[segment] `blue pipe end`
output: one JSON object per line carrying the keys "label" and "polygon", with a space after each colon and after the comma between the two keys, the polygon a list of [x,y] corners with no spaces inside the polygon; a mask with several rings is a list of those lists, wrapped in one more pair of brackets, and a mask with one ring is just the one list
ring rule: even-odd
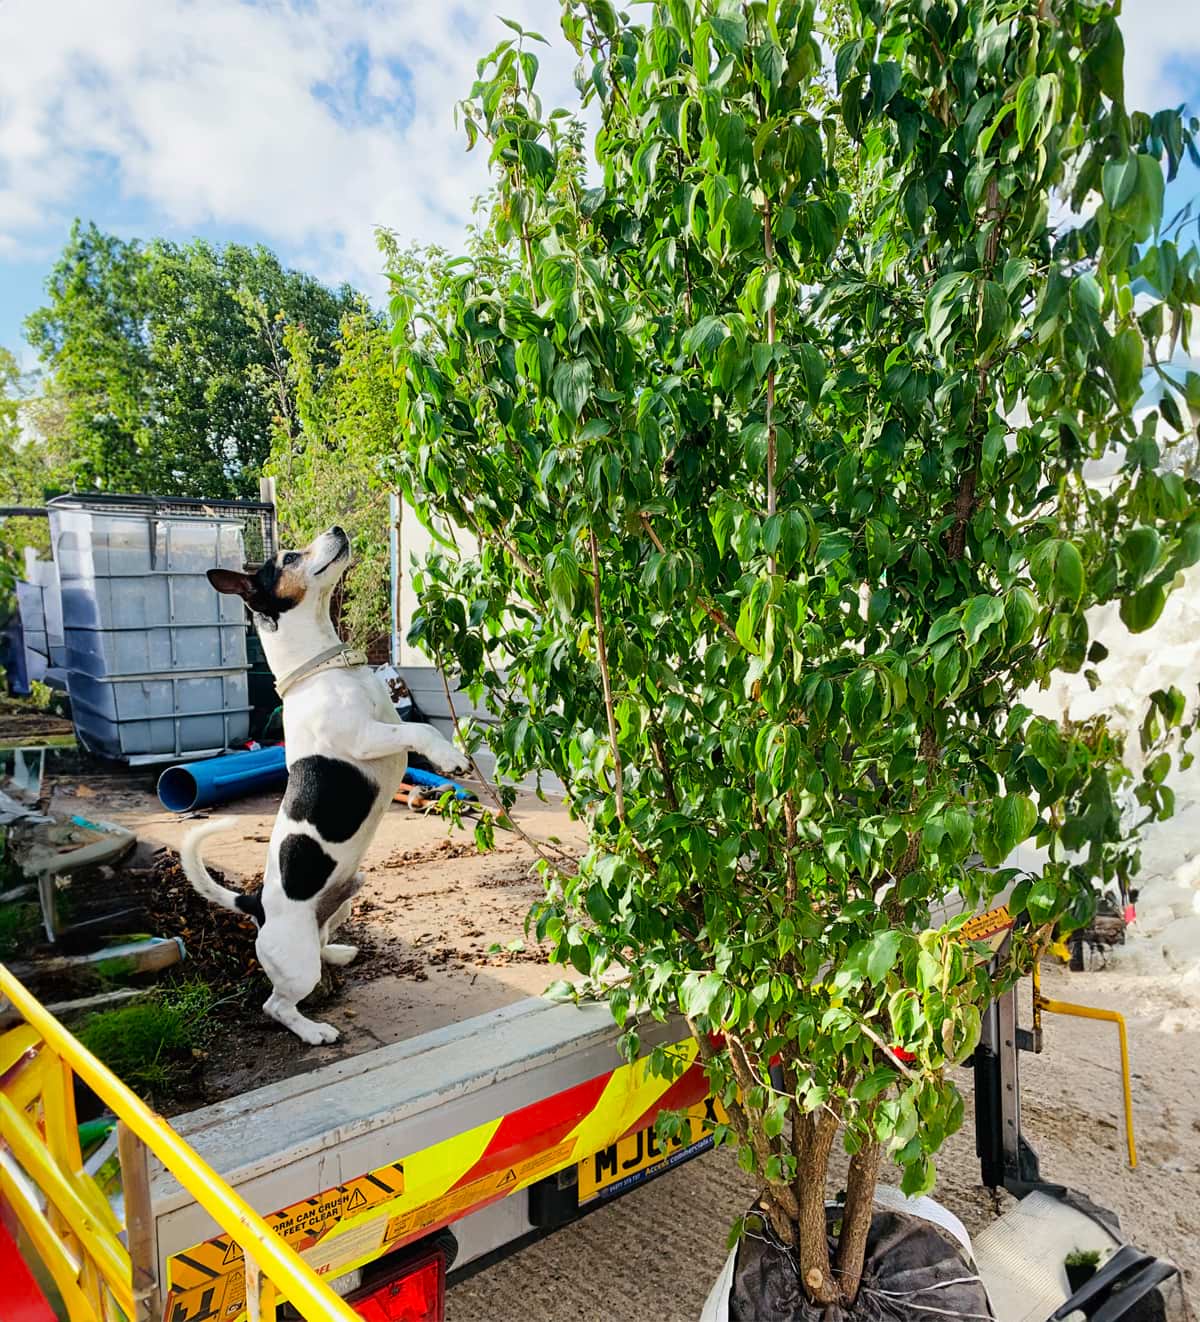
{"label": "blue pipe end", "polygon": [[168,768],[161,775],[157,784],[157,792],[161,802],[168,811],[179,813],[191,811],[195,807],[198,794],[198,788],[196,780],[187,767],[181,765]]}

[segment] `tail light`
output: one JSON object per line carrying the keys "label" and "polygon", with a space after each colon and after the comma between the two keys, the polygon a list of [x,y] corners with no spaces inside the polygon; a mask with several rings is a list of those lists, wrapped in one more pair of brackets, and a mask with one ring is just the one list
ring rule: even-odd
{"label": "tail light", "polygon": [[347,1302],[365,1322],[444,1322],[446,1259],[440,1248],[405,1264],[396,1275],[381,1283],[375,1282],[360,1294],[348,1298]]}

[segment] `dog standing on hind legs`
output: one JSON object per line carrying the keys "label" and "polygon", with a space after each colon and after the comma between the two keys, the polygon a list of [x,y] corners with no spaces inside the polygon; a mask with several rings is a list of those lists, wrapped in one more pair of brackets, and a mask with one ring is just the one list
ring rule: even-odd
{"label": "dog standing on hind legs", "polygon": [[322,963],[346,965],[358,954],[354,946],[331,944],[329,938],[350,914],[351,901],[364,882],[357,866],[402,781],[410,752],[419,753],[447,775],[467,770],[465,757],[430,726],[400,722],[383,681],[339,639],[329,616],[332,593],[350,560],[349,538],[335,526],[301,551],[280,552],[253,575],[215,568],[207,574],[216,591],[241,595],[252,614],[283,705],[289,783],[272,831],[262,889],[251,893],[238,893],[215,883],[202,861],[200,845],[208,837],[231,829],[234,818],[215,819],[190,831],[181,848],[181,866],[194,888],[212,903],[251,915],[259,926],[255,951],[274,988],[263,1010],[309,1044],[330,1043],[339,1037],[335,1027],[306,1018],[297,1006],[319,983]]}

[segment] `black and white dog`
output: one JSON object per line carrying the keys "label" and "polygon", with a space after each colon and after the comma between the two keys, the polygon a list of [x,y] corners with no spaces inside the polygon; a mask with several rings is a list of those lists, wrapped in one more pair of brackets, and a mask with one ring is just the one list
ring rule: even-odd
{"label": "black and white dog", "polygon": [[348,964],[358,952],[354,946],[329,944],[329,937],[349,915],[352,898],[364,881],[358,865],[404,776],[409,752],[417,752],[448,775],[468,769],[463,755],[430,726],[400,722],[382,680],[339,640],[330,618],[331,594],[349,562],[349,539],[335,526],[302,551],[281,552],[253,575],[215,568],[207,575],[218,592],[242,595],[253,616],[283,704],[289,783],[272,831],[262,891],[244,894],[218,886],[205,867],[199,850],[204,839],[233,827],[234,818],[216,819],[190,831],[181,848],[181,864],[194,889],[213,903],[250,914],[258,924],[257,955],[274,988],[263,1010],[309,1044],[329,1043],[339,1037],[335,1027],[307,1019],[296,1006],[320,981],[321,963]]}

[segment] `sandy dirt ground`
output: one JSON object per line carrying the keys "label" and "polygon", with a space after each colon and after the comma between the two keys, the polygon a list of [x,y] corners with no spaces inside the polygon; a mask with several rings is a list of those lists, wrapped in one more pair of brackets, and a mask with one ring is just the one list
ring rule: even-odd
{"label": "sandy dirt ground", "polygon": [[[307,1048],[268,1022],[246,1022],[206,1070],[211,1099],[415,1034],[538,992],[562,971],[548,969],[532,942],[522,950],[488,954],[489,945],[522,941],[524,913],[541,888],[530,872],[532,853],[518,838],[501,834],[495,854],[479,857],[468,834],[448,835],[445,823],[397,807],[387,816],[364,862],[369,876],[348,936],[364,947],[364,961],[314,1014],[337,1024],[344,1038],[333,1047]],[[1111,1024],[1047,1015],[1043,1055],[1021,1057],[1024,1131],[1039,1155],[1043,1177],[1069,1185],[1118,1212],[1129,1238],[1184,1268],[1193,1297],[1200,1291],[1200,1012],[1195,991],[1174,978],[1146,976],[1144,962],[1133,952],[1102,969],[1072,975],[1057,966],[1046,971],[1043,989],[1052,998],[1122,1010],[1129,1022],[1139,1167],[1131,1172],[1125,1156],[1117,1037]],[[447,1305],[447,1322],[642,1322],[688,1322],[695,1319],[725,1256],[728,1227],[753,1199],[754,1189],[726,1150],[702,1157],[451,1289]],[[58,787],[54,806],[123,821],[150,844],[175,848],[192,822],[164,813],[152,795],[117,781]],[[940,1154],[937,1196],[975,1233],[1008,1204],[979,1186],[968,1073],[963,1073],[968,1120]],[[236,830],[209,843],[208,862],[245,882],[258,878],[278,795],[232,804]],[[534,836],[581,840],[562,812],[528,795],[520,803],[519,819]],[[1030,1022],[1027,987],[1021,1022]]]}
{"label": "sandy dirt ground", "polygon": [[[368,879],[339,938],[359,945],[361,956],[304,1004],[308,1014],[334,1024],[343,1036],[334,1046],[309,1047],[253,1009],[240,1017],[237,1032],[219,1034],[209,1048],[202,1101],[213,1101],[334,1061],[456,1022],[540,992],[563,972],[548,973],[544,952],[524,931],[524,917],[543,888],[531,869],[535,854],[518,836],[497,829],[495,851],[480,856],[470,829],[451,831],[439,816],[415,813],[397,804],[385,817],[362,863]],[[123,777],[65,779],[55,787],[53,810],[119,822],[136,832],[142,852],[163,846],[177,852],[185,833],[205,816],[231,815],[232,830],[205,843],[205,861],[236,885],[259,882],[280,794],[252,796],[208,813],[179,817],[164,810],[154,795]],[[559,839],[570,847],[581,847],[581,832],[562,809],[523,792],[516,812],[523,829],[536,840]]]}

